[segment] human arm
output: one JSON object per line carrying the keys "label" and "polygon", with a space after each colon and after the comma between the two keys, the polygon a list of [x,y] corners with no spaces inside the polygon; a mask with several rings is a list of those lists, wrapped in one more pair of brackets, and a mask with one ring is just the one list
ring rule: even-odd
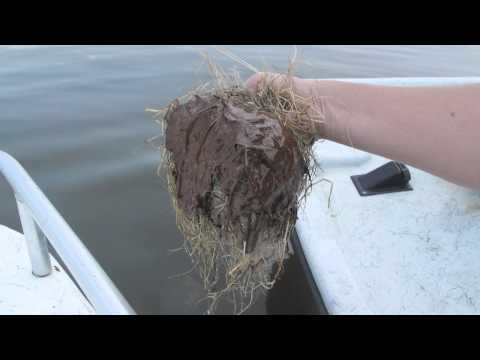
{"label": "human arm", "polygon": [[[347,82],[293,78],[294,90],[303,97],[312,96],[320,100],[325,118],[323,126],[315,128],[320,137],[350,146],[408,164],[465,187],[480,189],[480,85],[425,87],[401,87],[355,84]],[[264,74],[258,74],[247,81],[247,86],[254,90]]]}

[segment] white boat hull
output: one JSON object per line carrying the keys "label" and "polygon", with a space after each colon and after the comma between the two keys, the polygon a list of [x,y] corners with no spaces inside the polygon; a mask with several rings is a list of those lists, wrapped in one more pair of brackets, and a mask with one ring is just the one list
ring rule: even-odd
{"label": "white boat hull", "polygon": [[[412,191],[367,197],[360,197],[349,176],[368,173],[391,160],[328,142],[316,144],[315,155],[324,172],[320,174],[335,184],[329,208],[330,184],[325,182],[315,186],[305,208],[300,212],[297,231],[307,261],[329,314],[480,314],[480,193],[461,188],[410,166]],[[401,78],[379,79],[342,79],[350,82],[397,86],[424,86],[480,84],[480,78]]]}

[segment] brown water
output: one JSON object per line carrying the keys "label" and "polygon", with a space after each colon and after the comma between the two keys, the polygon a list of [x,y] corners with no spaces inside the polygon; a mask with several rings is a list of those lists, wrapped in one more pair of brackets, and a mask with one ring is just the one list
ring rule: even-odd
{"label": "brown water", "polygon": [[[204,312],[205,304],[196,302],[205,294],[195,274],[173,279],[169,277],[188,271],[191,265],[184,253],[168,251],[181,246],[182,238],[177,232],[168,194],[155,174],[160,154],[143,143],[146,139],[158,133],[158,128],[143,110],[148,107],[162,106],[208,77],[196,46],[0,46],[0,149],[9,152],[21,162],[112,278],[139,314],[198,314]],[[480,46],[304,46],[299,48],[306,63],[298,69],[298,75],[310,77],[470,76],[480,76]],[[251,314],[316,312],[297,257],[287,264],[284,279],[251,310]],[[259,68],[267,64],[278,70],[284,70],[291,46],[230,46],[234,52]],[[20,229],[13,197],[4,181],[0,178],[0,223],[16,229]],[[224,60],[223,65],[234,65],[230,60]]]}

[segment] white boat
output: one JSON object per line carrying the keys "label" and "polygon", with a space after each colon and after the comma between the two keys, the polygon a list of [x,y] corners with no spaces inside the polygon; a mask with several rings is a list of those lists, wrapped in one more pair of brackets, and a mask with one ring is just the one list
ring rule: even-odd
{"label": "white boat", "polygon": [[[12,156],[0,151],[0,170],[11,187],[14,193],[24,234],[19,233],[0,225],[0,315],[45,315],[49,314],[64,315],[78,314],[87,315],[123,315],[134,314],[134,311],[119,291],[77,236],[19,163]],[[55,258],[50,255],[48,245],[52,246],[67,269],[63,268]]]}
{"label": "white boat", "polygon": [[[316,288],[329,314],[480,314],[480,194],[451,184],[417,169],[409,167],[413,191],[388,193],[367,197],[360,196],[350,176],[368,173],[390,160],[330,142],[316,144],[315,155],[323,171],[320,175],[333,183],[333,193],[329,182],[318,182],[300,213],[296,228],[300,246]],[[7,154],[0,152],[0,171],[14,190],[24,235],[0,225],[0,314],[135,314],[125,299],[65,221],[21,166]],[[343,79],[343,81],[400,86],[414,86],[480,83],[480,78],[392,78],[388,79]],[[48,253],[47,242],[54,247],[66,270]]]}
{"label": "white boat", "polygon": [[[315,156],[324,171],[320,174],[333,183],[333,193],[330,183],[324,182],[316,185],[304,208],[300,213],[296,228],[299,240],[314,281],[329,314],[480,314],[480,193],[457,186],[412,167],[408,167],[413,191],[389,193],[366,197],[361,196],[350,176],[370,173],[391,160],[330,142],[323,142],[315,145]],[[346,81],[397,86],[426,86],[480,83],[480,78],[393,78],[389,79],[350,79]]]}

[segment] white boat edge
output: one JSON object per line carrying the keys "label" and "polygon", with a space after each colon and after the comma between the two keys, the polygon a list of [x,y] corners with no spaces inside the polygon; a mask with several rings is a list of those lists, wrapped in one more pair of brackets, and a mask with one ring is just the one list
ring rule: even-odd
{"label": "white boat edge", "polygon": [[[359,278],[353,275],[353,268],[351,259],[345,259],[345,248],[340,247],[338,239],[342,238],[343,229],[333,218],[343,215],[336,213],[335,209],[328,209],[325,204],[329,202],[329,193],[327,184],[317,185],[312,195],[308,200],[307,210],[301,211],[297,223],[296,228],[302,248],[318,289],[329,314],[342,315],[398,314],[402,313],[419,314],[450,314],[457,313],[466,314],[477,313],[476,307],[465,307],[457,311],[453,306],[440,308],[434,301],[452,304],[451,300],[441,296],[433,300],[430,309],[419,301],[410,303],[411,308],[394,310],[375,308],[367,300],[373,297],[364,290],[359,289]],[[344,180],[349,171],[363,171],[362,166],[372,159],[376,159],[369,165],[387,163],[387,159],[332,143],[327,144],[327,157],[324,144],[315,145],[315,156],[325,171],[323,175],[334,180],[341,168],[349,170],[342,175]],[[373,85],[398,86],[450,86],[472,84],[480,84],[480,77],[453,77],[451,78],[384,78],[362,79],[330,79],[339,81]],[[463,190],[434,177],[413,168],[412,172],[427,181],[442,189]],[[340,192],[339,198],[343,196],[342,191],[351,185],[348,180],[339,184],[334,191]],[[407,237],[398,236],[400,242]]]}

